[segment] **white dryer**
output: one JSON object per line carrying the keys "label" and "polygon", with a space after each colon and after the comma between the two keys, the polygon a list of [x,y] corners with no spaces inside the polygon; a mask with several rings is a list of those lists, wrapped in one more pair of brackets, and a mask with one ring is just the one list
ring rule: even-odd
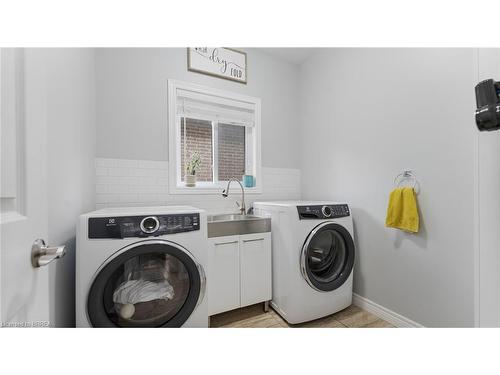
{"label": "white dryer", "polygon": [[76,323],[79,327],[208,327],[208,305],[205,296],[207,253],[207,224],[205,211],[196,208],[185,206],[129,208],[114,208],[99,210],[80,216],[77,229],[76,270]]}
{"label": "white dryer", "polygon": [[271,217],[272,247],[273,292],[271,306],[289,323],[296,324],[320,318],[337,312],[352,304],[352,287],[355,250],[353,235],[353,223],[349,207],[346,203],[293,201],[279,201],[277,202],[254,202],[254,210],[256,215],[267,215]]}

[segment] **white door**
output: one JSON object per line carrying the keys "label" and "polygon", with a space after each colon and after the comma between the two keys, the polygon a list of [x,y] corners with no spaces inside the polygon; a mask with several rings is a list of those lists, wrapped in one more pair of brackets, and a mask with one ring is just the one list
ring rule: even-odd
{"label": "white door", "polygon": [[[500,327],[500,226],[500,197],[498,193],[500,189],[500,170],[498,164],[500,157],[500,131],[478,133],[478,179],[479,215],[479,268],[475,270],[479,272],[477,283],[479,287],[479,294],[476,300],[479,305],[478,318],[480,327]],[[485,79],[500,80],[500,48],[482,48],[478,50],[475,84]]]}
{"label": "white door", "polygon": [[1,76],[0,81],[1,158],[0,255],[0,320],[3,326],[49,326],[49,316],[48,267],[33,268],[31,260],[32,245],[36,239],[44,239],[47,235],[46,126],[46,108],[45,51],[41,49],[0,49]]}

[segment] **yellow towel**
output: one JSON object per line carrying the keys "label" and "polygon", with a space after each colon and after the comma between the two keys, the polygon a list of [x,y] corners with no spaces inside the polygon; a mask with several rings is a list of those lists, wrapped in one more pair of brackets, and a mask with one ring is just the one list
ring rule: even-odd
{"label": "yellow towel", "polygon": [[416,233],[419,231],[419,219],[416,196],[415,190],[411,187],[395,188],[390,194],[386,220],[386,227],[390,227]]}

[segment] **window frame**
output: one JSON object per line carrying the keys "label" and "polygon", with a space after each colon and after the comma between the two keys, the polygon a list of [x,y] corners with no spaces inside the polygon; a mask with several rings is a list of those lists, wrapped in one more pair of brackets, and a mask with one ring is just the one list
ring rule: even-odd
{"label": "window frame", "polygon": [[[181,181],[183,169],[180,164],[181,156],[181,145],[180,116],[177,115],[177,90],[180,89],[231,100],[240,101],[252,104],[255,108],[254,115],[253,137],[251,142],[248,142],[250,128],[245,126],[245,168],[249,167],[247,157],[252,157],[253,172],[256,182],[256,186],[249,188],[245,188],[245,192],[251,194],[257,194],[262,192],[261,157],[261,102],[260,98],[252,97],[196,84],[169,79],[168,82],[168,120],[169,170],[168,174],[169,184],[169,193],[174,194],[214,194],[218,195],[227,185],[227,181],[219,181],[215,183],[201,182],[197,182],[195,187],[185,187]],[[213,130],[211,135],[215,141],[217,126],[212,123]],[[213,162],[214,164],[213,173],[216,173],[216,159],[217,155],[214,155]],[[214,142],[213,151],[215,153],[217,147]],[[188,118],[197,119],[197,116],[189,116]],[[199,119],[204,120],[202,116]]]}

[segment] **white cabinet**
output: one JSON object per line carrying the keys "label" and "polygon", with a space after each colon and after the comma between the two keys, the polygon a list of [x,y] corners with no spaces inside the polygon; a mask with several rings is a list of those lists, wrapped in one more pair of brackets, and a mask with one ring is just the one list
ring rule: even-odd
{"label": "white cabinet", "polygon": [[211,315],[230,310],[239,306],[240,302],[240,280],[239,269],[240,265],[239,242],[239,236],[222,237],[212,238],[209,248],[208,278],[207,280],[209,311]]}
{"label": "white cabinet", "polygon": [[257,303],[271,300],[272,295],[271,266],[271,232],[254,234],[209,238],[209,264],[207,284],[208,292],[209,315],[214,315],[222,312]]}
{"label": "white cabinet", "polygon": [[271,300],[272,289],[271,270],[271,256],[270,233],[266,235],[260,234],[255,234],[240,236],[240,297],[241,307],[265,301]]}

